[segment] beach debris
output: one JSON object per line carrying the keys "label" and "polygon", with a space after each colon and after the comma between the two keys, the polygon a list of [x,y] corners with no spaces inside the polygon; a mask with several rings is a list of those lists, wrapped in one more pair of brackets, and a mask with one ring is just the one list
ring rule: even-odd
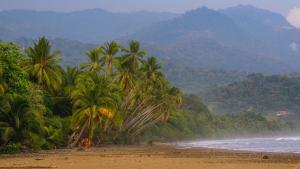
{"label": "beach debris", "polygon": [[92,142],[89,138],[85,138],[80,141],[80,146],[85,148],[89,148],[93,146],[93,143]]}
{"label": "beach debris", "polygon": [[263,158],[262,159],[266,160],[269,159],[269,156],[265,155],[261,157]]}
{"label": "beach debris", "polygon": [[35,158],[35,160],[40,161],[41,160],[45,160],[42,158]]}

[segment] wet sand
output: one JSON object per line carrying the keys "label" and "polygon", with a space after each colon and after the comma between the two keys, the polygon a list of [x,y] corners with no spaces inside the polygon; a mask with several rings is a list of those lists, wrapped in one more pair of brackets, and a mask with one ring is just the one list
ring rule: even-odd
{"label": "wet sand", "polygon": [[294,154],[266,153],[260,153],[233,151],[196,148],[188,149],[181,149],[170,146],[161,145],[152,147],[146,146],[137,146],[115,147],[96,148],[81,150],[75,149],[67,150],[44,151],[37,153],[32,153],[12,155],[0,155],[0,169],[28,169],[47,168],[70,169],[300,169],[300,155]]}

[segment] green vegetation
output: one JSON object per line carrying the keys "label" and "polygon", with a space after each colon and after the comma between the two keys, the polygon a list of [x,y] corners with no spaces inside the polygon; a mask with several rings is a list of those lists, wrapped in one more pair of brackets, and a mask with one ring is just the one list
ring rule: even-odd
{"label": "green vegetation", "polygon": [[0,147],[0,154],[12,154],[19,153],[21,148],[20,149],[20,145],[16,144],[9,144],[7,145],[6,145],[2,147]]}
{"label": "green vegetation", "polygon": [[213,107],[214,112],[223,113],[237,113],[249,108],[256,112],[260,112],[266,114],[274,114],[278,111],[289,111],[290,113],[294,113],[294,115],[290,114],[290,117],[299,118],[299,114],[297,114],[300,109],[300,77],[297,75],[274,75],[268,76],[261,74],[250,74],[246,80],[233,83],[223,87],[218,87],[205,92],[201,95],[205,96],[206,101]]}
{"label": "green vegetation", "polygon": [[154,57],[148,57],[145,51],[141,50],[139,42],[131,41],[128,49],[123,47],[116,42],[111,42],[91,50],[86,53],[89,59],[79,67],[68,67],[64,70],[60,65],[59,51],[52,51],[50,43],[46,38],[42,37],[22,54],[18,46],[12,43],[0,43],[0,50],[0,141],[1,153],[17,152],[24,147],[36,150],[41,149],[49,149],[70,146],[90,146],[102,144],[121,143],[133,143],[137,141],[138,136],[159,121],[166,121],[169,117],[170,113],[177,109],[182,102],[180,90],[171,86],[165,78],[160,66]]}
{"label": "green vegetation", "polygon": [[[130,41],[127,48],[113,41],[87,51],[85,61],[78,67],[61,67],[60,51],[51,50],[51,43],[43,37],[22,52],[15,43],[0,43],[0,153],[14,153],[26,150],[50,149],[79,146],[87,147],[108,144],[131,144],[142,141],[152,145],[154,141],[165,141],[194,138],[228,136],[233,133],[240,134],[251,134],[263,132],[277,132],[283,130],[299,129],[300,124],[294,121],[278,121],[259,113],[259,109],[249,110],[245,107],[241,107],[241,113],[234,115],[224,115],[220,116],[213,114],[200,97],[193,95],[187,95],[183,97],[181,91],[177,88],[172,86],[166,79],[161,66],[155,57],[148,56],[146,52],[142,50],[138,41]],[[247,81],[237,82],[230,86],[234,86],[241,83],[249,87],[256,95],[248,96],[259,99],[264,97],[257,97],[261,90],[256,91],[257,85],[267,91],[270,84],[272,88],[278,87],[278,84],[288,86],[289,90],[298,91],[297,78],[272,76],[268,77],[261,75],[250,75]],[[285,96],[286,90],[281,89],[278,96]],[[237,92],[243,91],[243,87],[232,88]],[[237,75],[232,75],[230,82]],[[293,94],[289,97],[297,98]],[[238,92],[237,95],[245,96]],[[222,83],[228,83],[225,79]],[[294,105],[298,104],[295,100]]]}

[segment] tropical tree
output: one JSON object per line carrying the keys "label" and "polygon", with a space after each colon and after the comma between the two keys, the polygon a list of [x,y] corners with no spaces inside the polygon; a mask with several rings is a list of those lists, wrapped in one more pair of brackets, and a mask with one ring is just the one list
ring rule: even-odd
{"label": "tropical tree", "polygon": [[137,73],[137,71],[139,67],[141,62],[143,62],[143,58],[146,54],[146,52],[140,49],[140,43],[138,41],[134,41],[134,40],[129,42],[129,48],[123,48],[122,50],[124,53],[124,62],[128,62],[128,66],[131,72],[132,71],[133,73]]}
{"label": "tropical tree", "polygon": [[16,44],[12,43],[0,43],[0,95],[2,95],[6,92],[9,93],[13,93],[15,92],[25,94],[28,90],[29,83],[27,74],[22,68],[20,65],[20,61],[24,59],[23,55],[21,54],[20,49]]}
{"label": "tropical tree", "polygon": [[142,84],[143,86],[142,88],[147,91],[152,91],[154,87],[159,87],[163,84],[161,84],[164,79],[164,76],[161,69],[162,68],[158,63],[155,57],[149,57],[143,64],[140,71],[143,73],[142,78],[144,79]]}
{"label": "tropical tree", "polygon": [[136,82],[138,77],[138,75],[139,77],[141,72],[139,71],[138,70],[143,62],[144,62],[143,58],[146,54],[146,52],[140,49],[140,43],[137,41],[130,41],[128,50],[127,48],[122,48],[122,51],[124,55],[118,59],[117,66],[118,73],[117,78],[119,83],[122,87],[124,90],[128,92],[131,88],[135,86],[134,82]]}
{"label": "tropical tree", "polygon": [[90,71],[99,71],[103,69],[103,66],[105,62],[105,58],[103,54],[103,50],[100,46],[99,48],[95,48],[87,52],[86,51],[86,55],[89,57],[89,61],[82,64],[81,68],[84,69],[86,69]]}
{"label": "tropical tree", "polygon": [[66,117],[71,115],[72,113],[72,106],[71,93],[75,85],[75,82],[77,77],[81,72],[78,68],[74,67],[69,67],[69,65],[66,69],[62,74],[63,82],[62,86],[59,91],[58,91],[48,99],[50,99],[51,106],[50,106],[53,113],[53,114],[58,115],[61,117]]}
{"label": "tropical tree", "polygon": [[111,75],[113,71],[113,65],[115,61],[116,57],[116,55],[120,50],[120,46],[117,42],[113,41],[108,43],[107,43],[102,47],[104,56],[105,57],[105,61],[107,66],[107,70],[106,70],[108,75]]}
{"label": "tropical tree", "polygon": [[119,103],[121,98],[120,92],[117,86],[110,81],[107,77],[102,76],[97,72],[87,72],[81,75],[77,80],[75,89],[72,93],[73,109],[73,113],[71,123],[71,127],[74,131],[73,136],[74,140],[72,140],[71,146],[75,146],[81,138],[87,138],[93,141],[95,129],[99,129],[103,132],[105,132],[107,125],[107,121],[111,121],[117,112]]}
{"label": "tropical tree", "polygon": [[74,67],[72,67],[68,66],[64,72],[64,77],[63,75],[64,83],[64,92],[68,95],[70,96],[71,94],[72,88],[74,88],[74,85],[75,87],[77,77],[82,73],[78,68]]}
{"label": "tropical tree", "polygon": [[163,121],[167,121],[169,117],[171,112],[175,110],[179,105],[180,108],[183,104],[183,99],[181,91],[178,88],[174,87],[164,86],[162,90],[161,89],[160,94],[157,99],[161,100],[160,112],[164,113],[163,114]]}
{"label": "tropical tree", "polygon": [[58,64],[60,60],[58,56],[60,52],[58,51],[51,51],[51,46],[49,41],[44,37],[41,37],[38,42],[33,45],[26,50],[27,57],[24,61],[24,69],[29,75],[32,81],[35,82],[46,89],[49,89],[53,91],[58,90],[62,83],[61,73],[61,69],[59,65]]}

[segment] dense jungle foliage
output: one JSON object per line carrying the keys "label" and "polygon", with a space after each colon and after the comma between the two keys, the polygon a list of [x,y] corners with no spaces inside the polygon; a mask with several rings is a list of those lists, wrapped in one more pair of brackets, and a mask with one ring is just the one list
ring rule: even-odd
{"label": "dense jungle foliage", "polygon": [[33,149],[49,149],[57,147],[74,146],[80,145],[89,146],[112,143],[132,143],[138,140],[134,139],[158,121],[167,121],[171,112],[175,110],[181,105],[182,99],[180,90],[172,86],[165,79],[160,66],[157,62],[155,57],[148,57],[145,51],[141,50],[139,42],[135,41],[130,42],[127,49],[114,42],[110,42],[86,52],[89,61],[82,63],[80,67],[71,67],[63,68],[59,65],[60,61],[59,51],[51,51],[51,46],[48,40],[44,37],[25,50],[24,54],[20,52],[20,48],[14,43],[0,43],[0,74],[1,78],[0,89],[0,127],[1,145],[18,144]]}

